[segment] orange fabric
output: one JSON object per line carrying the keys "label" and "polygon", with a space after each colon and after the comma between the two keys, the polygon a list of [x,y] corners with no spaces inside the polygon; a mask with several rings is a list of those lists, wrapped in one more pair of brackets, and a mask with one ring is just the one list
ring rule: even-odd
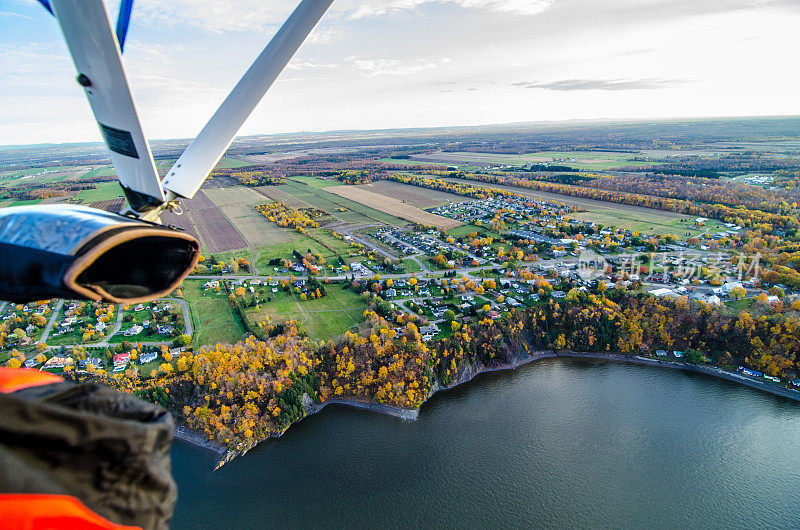
{"label": "orange fabric", "polygon": [[64,495],[26,494],[1,494],[0,499],[0,529],[6,530],[135,530],[140,528],[115,524],[94,513],[77,499],[73,497]]}
{"label": "orange fabric", "polygon": [[0,393],[10,393],[30,387],[41,386],[63,381],[61,377],[46,372],[42,372],[33,369],[19,368],[0,368]]}

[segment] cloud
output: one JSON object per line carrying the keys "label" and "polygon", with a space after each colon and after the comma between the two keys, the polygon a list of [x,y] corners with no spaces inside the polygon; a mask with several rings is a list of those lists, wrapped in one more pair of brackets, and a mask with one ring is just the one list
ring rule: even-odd
{"label": "cloud", "polygon": [[[137,21],[154,26],[170,27],[191,26],[217,33],[227,31],[259,31],[280,25],[297,4],[289,0],[195,0],[140,0],[136,5],[134,15]],[[464,8],[522,15],[535,15],[549,8],[554,0],[352,0],[333,4],[332,10],[334,15],[352,19],[380,16],[416,9],[426,5],[439,4],[451,4]],[[311,37],[310,43],[326,43],[341,39],[341,32],[335,29],[317,30]]]}
{"label": "cloud", "polygon": [[303,60],[295,57],[287,66],[288,69],[293,70],[308,70],[322,68],[326,68],[331,69],[340,68],[344,65],[337,63],[323,63],[313,60]]}
{"label": "cloud", "polygon": [[309,36],[305,44],[313,44],[322,45],[340,42],[344,37],[344,31],[339,28],[326,28],[322,29],[317,27]]}
{"label": "cloud", "polygon": [[281,24],[296,5],[286,0],[276,0],[267,2],[263,0],[171,0],[167,2],[160,0],[139,0],[134,9],[135,21],[153,26],[172,27],[190,26],[217,33],[228,31],[260,31]]}
{"label": "cloud", "polygon": [[423,60],[409,61],[404,61],[392,59],[363,59],[355,57],[348,57],[347,62],[357,70],[361,72],[364,77],[370,78],[385,75],[402,76],[414,74],[426,70],[436,68],[436,64],[432,62]]}
{"label": "cloud", "polygon": [[359,2],[358,6],[350,13],[350,18],[355,19],[366,17],[378,16],[416,9],[427,4],[454,4],[463,8],[487,10],[496,12],[526,15],[534,15],[542,12],[552,5],[553,0],[369,0]]}
{"label": "cloud", "polygon": [[689,81],[682,79],[645,78],[647,79],[614,79],[610,80],[594,79],[571,79],[548,82],[514,82],[512,86],[530,89],[540,89],[556,91],[583,91],[594,90],[613,91],[636,90],[653,90],[669,88],[685,84]]}

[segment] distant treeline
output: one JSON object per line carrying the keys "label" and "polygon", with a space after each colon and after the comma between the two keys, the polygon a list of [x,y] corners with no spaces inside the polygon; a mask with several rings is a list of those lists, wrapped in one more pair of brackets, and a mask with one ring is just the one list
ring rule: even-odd
{"label": "distant treeline", "polygon": [[698,168],[693,169],[658,169],[654,171],[655,174],[662,175],[673,175],[687,177],[693,177],[711,179],[719,179],[722,175],[716,171]]}

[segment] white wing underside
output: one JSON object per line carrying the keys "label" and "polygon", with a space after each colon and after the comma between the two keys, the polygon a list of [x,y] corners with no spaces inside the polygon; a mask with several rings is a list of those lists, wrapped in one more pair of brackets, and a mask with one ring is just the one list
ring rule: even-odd
{"label": "white wing underside", "polygon": [[121,183],[126,188],[153,198],[160,204],[165,199],[152,155],[141,126],[122,62],[120,49],[102,0],[51,0],[51,4],[78,73],[85,77],[84,90],[107,145],[111,159]]}

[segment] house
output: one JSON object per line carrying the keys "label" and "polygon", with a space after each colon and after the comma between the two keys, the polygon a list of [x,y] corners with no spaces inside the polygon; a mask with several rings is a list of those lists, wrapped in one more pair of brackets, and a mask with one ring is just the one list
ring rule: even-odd
{"label": "house", "polygon": [[79,362],[79,366],[81,367],[85,367],[89,364],[90,364],[95,367],[99,367],[104,365],[103,359],[99,358],[87,358],[80,361]]}
{"label": "house", "polygon": [[496,319],[500,318],[500,314],[499,312],[495,310],[492,310],[487,313],[487,317],[488,317],[492,319]]}
{"label": "house", "polygon": [[730,295],[732,290],[737,289],[742,289],[743,287],[742,283],[738,282],[728,282],[722,285],[722,292],[727,295]]}
{"label": "house", "polygon": [[396,296],[397,292],[396,291],[394,288],[390,288],[386,290],[386,295],[388,298],[392,298]]}
{"label": "house", "polygon": [[711,305],[721,305],[722,302],[720,297],[716,295],[710,295],[706,300],[707,303]]}
{"label": "house", "polygon": [[61,357],[55,356],[50,359],[44,364],[43,369],[56,369],[65,367],[73,362],[71,358]]}
{"label": "house", "polygon": [[676,293],[671,289],[665,288],[660,288],[653,291],[650,291],[650,295],[651,294],[657,297],[675,297]]}
{"label": "house", "polygon": [[439,327],[435,324],[431,324],[427,326],[423,326],[419,328],[419,332],[424,335],[434,335],[439,332]]}
{"label": "house", "polygon": [[128,363],[130,359],[130,353],[121,353],[113,356],[112,361],[115,366],[119,365],[123,365]]}
{"label": "house", "polygon": [[152,351],[150,352],[144,352],[140,354],[139,360],[140,364],[144,364],[155,361],[157,359],[158,355],[156,352]]}
{"label": "house", "polygon": [[123,335],[128,337],[135,336],[139,334],[143,331],[143,327],[139,325],[134,325],[129,329],[124,332]]}
{"label": "house", "polygon": [[553,298],[562,299],[566,297],[566,293],[565,293],[562,291],[554,291],[550,294]]}
{"label": "house", "polygon": [[509,298],[506,299],[506,304],[512,307],[517,307],[521,305],[519,301],[518,301],[514,298],[509,297]]}
{"label": "house", "polygon": [[39,364],[35,359],[27,359],[22,365],[26,368],[32,368]]}

